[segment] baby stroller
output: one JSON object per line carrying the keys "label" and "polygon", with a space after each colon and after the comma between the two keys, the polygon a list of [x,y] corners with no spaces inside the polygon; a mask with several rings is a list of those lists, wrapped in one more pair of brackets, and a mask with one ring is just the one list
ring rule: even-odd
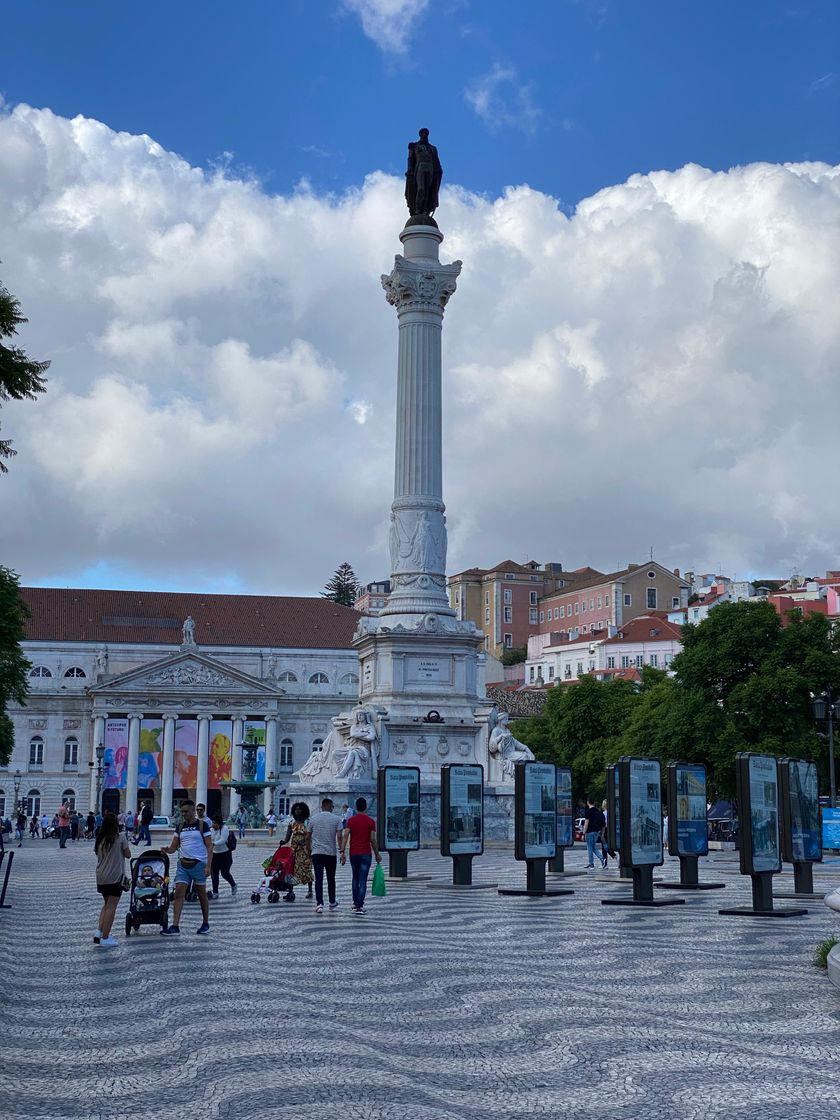
{"label": "baby stroller", "polygon": [[294,886],[299,885],[299,880],[293,875],[295,859],[294,852],[290,847],[280,846],[263,864],[263,875],[257,887],[251,894],[251,903],[260,903],[263,892],[267,894],[269,904],[279,902],[281,889],[286,891],[286,900],[294,901]]}
{"label": "baby stroller", "polygon": [[129,906],[125,922],[125,936],[130,936],[132,929],[137,932],[142,924],[158,924],[161,929],[167,929],[170,898],[169,883],[169,857],[165,852],[158,850],[148,850],[143,855],[130,859],[131,883]]}

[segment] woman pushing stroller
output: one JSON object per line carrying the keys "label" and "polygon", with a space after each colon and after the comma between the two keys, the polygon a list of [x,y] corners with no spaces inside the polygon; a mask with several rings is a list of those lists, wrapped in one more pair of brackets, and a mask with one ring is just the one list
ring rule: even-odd
{"label": "woman pushing stroller", "polygon": [[[306,884],[308,888],[307,899],[313,898],[313,873],[311,857],[311,835],[306,824],[310,814],[308,806],[303,802],[296,802],[291,809],[292,821],[289,825],[282,846],[290,846],[294,854],[294,877],[301,885]],[[282,901],[295,902],[294,888],[290,886]]]}

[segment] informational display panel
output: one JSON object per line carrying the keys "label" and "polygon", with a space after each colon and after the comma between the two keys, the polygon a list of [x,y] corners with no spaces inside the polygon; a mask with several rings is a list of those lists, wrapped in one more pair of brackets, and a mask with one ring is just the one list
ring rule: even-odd
{"label": "informational display panel", "polygon": [[441,827],[440,846],[441,854],[447,856],[482,854],[484,845],[483,818],[483,766],[475,764],[449,764],[441,767]]}
{"label": "informational display panel", "polygon": [[780,785],[782,836],[782,857],[789,862],[817,862],[822,860],[822,847],[819,806],[818,777],[816,763],[811,760],[785,758],[777,760]]}
{"label": "informational display panel", "polygon": [[779,791],[777,757],[740,752],[736,757],[736,772],[740,846],[740,866],[742,874],[756,874],[764,872],[777,872],[781,870],[781,859],[779,813]]}
{"label": "informational display panel", "polygon": [[573,847],[574,837],[574,807],[572,791],[572,770],[568,767],[556,766],[556,847],[560,849]]}
{"label": "informational display panel", "polygon": [[377,824],[378,841],[380,848],[387,851],[414,850],[420,847],[420,768],[405,766],[385,766],[377,771],[378,791]]}
{"label": "informational display panel", "polygon": [[606,767],[607,817],[607,838],[609,848],[613,851],[620,852],[621,843],[620,826],[619,772],[618,766],[611,764]]}
{"label": "informational display panel", "polygon": [[620,789],[619,801],[622,821],[621,840],[621,858],[623,866],[636,867],[659,865],[663,863],[662,837],[661,778],[661,768],[659,760],[625,757],[619,760],[618,768]]}
{"label": "informational display panel", "polygon": [[557,812],[556,773],[554,764],[527,761],[515,764],[515,859],[520,860],[553,858],[556,854],[556,824]]}
{"label": "informational display panel", "polygon": [[668,766],[668,847],[671,855],[684,857],[708,855],[707,784],[706,768],[703,764],[672,762]]}

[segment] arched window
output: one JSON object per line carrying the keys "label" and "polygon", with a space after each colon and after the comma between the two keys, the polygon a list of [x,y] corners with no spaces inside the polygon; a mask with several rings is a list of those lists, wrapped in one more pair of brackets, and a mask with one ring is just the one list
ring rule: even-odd
{"label": "arched window", "polygon": [[289,683],[298,681],[297,676],[293,672],[289,671],[285,671],[280,673],[277,679],[280,682],[285,682]]}
{"label": "arched window", "polygon": [[321,751],[323,743],[323,738],[316,738],[313,740],[312,747],[313,751]]}
{"label": "arched window", "polygon": [[340,678],[340,684],[351,685],[357,685],[359,682],[359,678],[357,674],[349,671]]}
{"label": "arched window", "polygon": [[76,805],[76,794],[74,789],[67,789],[62,792],[61,799],[62,804],[67,804],[70,810],[75,811]]}
{"label": "arched window", "polygon": [[52,677],[52,673],[46,666],[35,666],[29,673],[29,678],[48,678]]}
{"label": "arched window", "polygon": [[280,768],[291,768],[293,764],[293,741],[288,738],[284,738],[280,744],[280,751],[279,764]]}
{"label": "arched window", "polygon": [[32,737],[30,741],[29,760],[29,768],[43,767],[44,759],[44,741],[41,736],[37,735]]}
{"label": "arched window", "polygon": [[328,684],[329,682],[327,675],[322,672],[315,672],[309,678],[309,684]]}
{"label": "arched window", "polygon": [[84,670],[76,665],[67,669],[64,674],[64,678],[85,678],[86,674]]}
{"label": "arched window", "polygon": [[76,736],[69,736],[65,739],[64,754],[64,765],[65,769],[71,768],[75,770],[78,766],[78,753],[79,745]]}
{"label": "arched window", "polygon": [[36,816],[40,816],[41,810],[41,797],[40,790],[36,789],[31,789],[28,793],[26,799],[26,812],[28,817]]}

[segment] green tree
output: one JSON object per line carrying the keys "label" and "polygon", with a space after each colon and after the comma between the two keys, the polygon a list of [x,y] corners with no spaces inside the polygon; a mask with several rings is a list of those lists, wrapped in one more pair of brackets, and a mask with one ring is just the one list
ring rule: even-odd
{"label": "green tree", "polygon": [[10,762],[14,741],[12,721],[7,712],[10,701],[24,706],[28,693],[28,673],[32,665],[23,655],[21,645],[25,632],[25,621],[29,616],[29,611],[20,593],[17,573],[0,565],[0,764],[6,766]]}
{"label": "green tree", "polygon": [[344,561],[336,570],[334,574],[325,586],[322,596],[344,606],[352,607],[358,594],[359,584],[351,565]]}
{"label": "green tree", "polygon": [[[50,362],[40,362],[29,359],[23,350],[15,346],[6,346],[1,340],[14,337],[20,325],[29,321],[20,314],[20,304],[4,287],[0,287],[0,401],[29,399],[34,400],[38,394],[45,391],[46,383],[43,375],[49,366]],[[9,440],[0,440],[0,473],[7,473],[8,469],[3,461],[16,454]]]}
{"label": "green tree", "polygon": [[504,648],[500,659],[503,666],[511,666],[527,662],[527,646]]}

